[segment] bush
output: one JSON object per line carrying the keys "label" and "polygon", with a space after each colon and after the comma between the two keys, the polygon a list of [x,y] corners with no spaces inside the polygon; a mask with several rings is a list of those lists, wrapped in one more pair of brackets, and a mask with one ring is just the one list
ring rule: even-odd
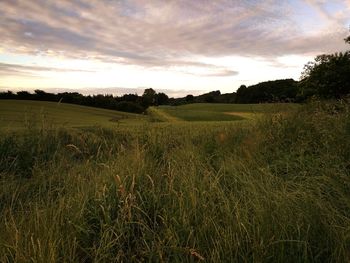
{"label": "bush", "polygon": [[136,113],[140,113],[144,112],[145,109],[140,105],[134,102],[124,101],[117,103],[115,107],[116,110],[125,112]]}

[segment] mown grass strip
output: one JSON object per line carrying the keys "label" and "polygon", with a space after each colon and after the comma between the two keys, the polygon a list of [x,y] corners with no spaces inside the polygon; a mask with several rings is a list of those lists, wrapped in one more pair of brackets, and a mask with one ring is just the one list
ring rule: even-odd
{"label": "mown grass strip", "polygon": [[160,107],[151,107],[149,108],[148,108],[147,112],[151,119],[151,120],[155,121],[170,122],[175,122],[184,121],[180,119],[159,108]]}

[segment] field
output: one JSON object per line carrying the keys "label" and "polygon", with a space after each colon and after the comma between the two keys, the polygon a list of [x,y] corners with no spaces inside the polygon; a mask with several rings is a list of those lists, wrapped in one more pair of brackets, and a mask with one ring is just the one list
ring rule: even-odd
{"label": "field", "polygon": [[[24,120],[25,111],[17,101],[0,101],[1,124],[8,127],[1,130],[0,150],[0,262],[261,262],[350,262],[350,107],[347,103],[315,102],[304,105],[231,105],[197,104],[174,107],[151,108],[146,116],[134,115],[69,105],[45,104],[36,107],[34,102],[28,102],[32,113],[40,115]],[[62,114],[61,108],[68,110]],[[17,129],[11,132],[12,125]]]}
{"label": "field", "polygon": [[151,109],[151,111],[161,111],[162,115],[157,119],[163,120],[167,120],[169,116],[176,120],[191,121],[228,121],[245,120],[255,119],[259,117],[263,114],[277,112],[281,112],[290,111],[294,110],[298,108],[298,104],[229,104],[198,103],[194,104],[189,104],[175,107],[171,106],[162,106],[157,109]]}
{"label": "field", "polygon": [[97,126],[114,127],[122,123],[141,122],[145,120],[145,117],[141,115],[114,111],[71,104],[37,101],[2,100],[0,100],[0,127],[10,129],[27,127],[29,125],[39,125],[43,124],[48,125],[58,125],[68,127]]}

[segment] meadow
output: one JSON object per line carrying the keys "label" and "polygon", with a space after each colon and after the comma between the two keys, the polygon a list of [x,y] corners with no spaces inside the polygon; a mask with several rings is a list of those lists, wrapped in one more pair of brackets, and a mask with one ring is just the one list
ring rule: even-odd
{"label": "meadow", "polygon": [[155,108],[148,109],[157,116],[156,120],[161,121],[180,121],[178,120],[194,122],[195,121],[202,121],[206,122],[211,121],[226,121],[249,120],[256,119],[264,115],[277,112],[288,112],[296,110],[299,106],[298,104],[283,104],[279,103],[271,104],[229,104],[207,103],[196,103],[194,104],[189,104],[173,107],[175,106],[162,106]]}
{"label": "meadow", "polygon": [[[350,108],[347,102],[312,102],[305,105],[234,105],[198,104],[170,107],[149,108],[148,115],[135,115],[70,105],[40,105],[30,101],[31,112],[40,111],[38,116],[22,120],[28,108],[20,108],[21,101],[0,101],[1,138],[0,145],[0,262],[9,262],[346,262],[350,260]],[[64,114],[59,107],[68,109]]]}
{"label": "meadow", "polygon": [[114,127],[121,123],[127,123],[129,124],[135,122],[139,123],[145,120],[145,117],[141,115],[91,107],[82,106],[71,104],[52,102],[39,101],[21,100],[0,100],[0,129],[20,129],[28,126],[29,125],[35,126],[46,125],[55,125],[67,127],[88,127],[95,126]]}

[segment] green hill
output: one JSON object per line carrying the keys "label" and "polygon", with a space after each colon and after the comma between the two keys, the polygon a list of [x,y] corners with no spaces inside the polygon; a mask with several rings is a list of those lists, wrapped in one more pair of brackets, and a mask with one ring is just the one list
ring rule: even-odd
{"label": "green hill", "polygon": [[286,111],[299,107],[299,105],[293,104],[226,104],[204,103],[189,104],[180,106],[168,106],[150,107],[148,110],[148,116],[90,107],[71,104],[51,102],[22,100],[0,100],[0,127],[3,129],[15,129],[33,126],[47,125],[71,127],[88,127],[95,126],[112,127],[122,125],[138,124],[150,121],[155,122],[179,122],[183,121],[196,122],[200,121],[204,122],[225,121],[232,121],[254,119],[264,113]]}
{"label": "green hill", "polygon": [[174,119],[185,121],[233,121],[250,119],[254,119],[264,113],[268,113],[288,111],[298,108],[300,106],[296,104],[226,104],[204,103],[196,103],[194,104],[189,104],[178,106],[165,106],[153,107],[148,110],[149,114],[153,115],[156,120],[167,121]]}
{"label": "green hill", "polygon": [[0,128],[20,128],[33,125],[40,125],[44,123],[47,125],[63,125],[66,127],[99,126],[112,126],[127,123],[133,123],[142,122],[147,119],[142,115],[127,113],[104,109],[90,107],[70,104],[40,101],[14,100],[0,100]]}

